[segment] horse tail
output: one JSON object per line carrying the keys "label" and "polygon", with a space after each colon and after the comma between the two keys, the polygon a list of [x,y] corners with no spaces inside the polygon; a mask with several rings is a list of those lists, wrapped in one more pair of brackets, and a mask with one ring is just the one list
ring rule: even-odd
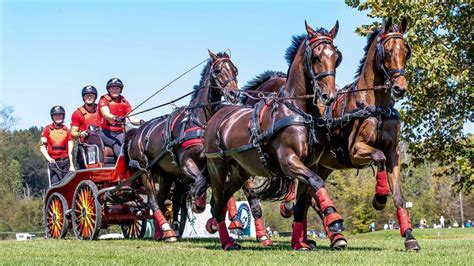
{"label": "horse tail", "polygon": [[138,129],[137,128],[133,128],[129,130],[125,133],[123,148],[124,155],[125,161],[125,165],[128,166],[130,162],[130,159],[128,151],[130,147],[132,138],[134,136]]}
{"label": "horse tail", "polygon": [[266,200],[273,201],[282,200],[289,191],[294,180],[294,179],[290,177],[285,177],[276,176],[267,178],[259,177],[255,177],[256,183],[254,191],[258,198],[262,200]]}

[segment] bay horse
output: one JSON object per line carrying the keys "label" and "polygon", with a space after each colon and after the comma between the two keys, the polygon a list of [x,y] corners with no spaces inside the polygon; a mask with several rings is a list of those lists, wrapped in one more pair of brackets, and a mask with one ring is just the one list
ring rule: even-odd
{"label": "bay horse", "polygon": [[[164,203],[168,198],[172,184],[175,184],[177,191],[184,191],[180,186],[194,183],[207,178],[203,175],[206,159],[204,155],[203,136],[208,121],[217,110],[223,96],[231,102],[238,103],[238,88],[237,78],[238,72],[227,53],[221,53],[215,54],[208,50],[210,58],[202,71],[199,85],[194,86],[194,91],[188,106],[175,109],[171,114],[155,118],[147,122],[137,129],[128,131],[125,138],[124,153],[127,161],[132,168],[142,171],[141,177],[146,190],[156,224],[157,238],[170,242],[177,241],[177,235],[168,223],[163,214],[166,210]],[[158,196],[155,187],[155,179],[159,186]]]}
{"label": "bay horse", "polygon": [[[379,210],[384,208],[389,191],[389,186],[387,182],[387,171],[400,225],[401,234],[405,239],[405,246],[407,250],[419,250],[420,247],[413,235],[408,213],[404,205],[404,200],[401,194],[400,183],[399,139],[400,129],[399,113],[393,108],[394,100],[403,96],[407,88],[404,66],[411,53],[409,45],[402,37],[407,28],[407,21],[403,18],[400,26],[393,25],[390,17],[381,29],[374,29],[368,38],[366,53],[363,58],[357,74],[357,80],[344,88],[337,100],[333,105],[332,113],[335,123],[333,127],[330,145],[324,152],[317,166],[311,167],[325,180],[335,170],[367,167],[373,162],[378,166],[376,192],[373,201],[374,208]],[[306,216],[307,208],[311,205],[323,220],[324,217],[316,203],[311,200],[311,196],[304,197],[302,192],[295,205],[295,216]],[[282,216],[290,218],[293,212],[290,202],[296,198],[295,191],[291,189],[280,206]],[[343,238],[342,233],[334,234],[325,226],[327,235],[331,241],[331,246],[339,248],[337,241]],[[267,76],[263,84],[270,82],[283,82],[284,76]],[[269,92],[272,87],[259,86],[253,88],[254,93],[264,90]],[[312,191],[304,184],[298,185],[298,191]],[[252,104],[253,98],[246,98],[244,104]]]}
{"label": "bay horse", "polygon": [[[322,28],[316,31],[305,22],[307,34],[294,37],[292,45],[287,51],[287,60],[291,62],[286,82],[276,95],[258,103],[254,108],[231,106],[220,109],[210,120],[205,134],[204,143],[212,191],[212,198],[211,202],[214,225],[219,233],[222,250],[236,250],[241,248],[229,235],[224,221],[227,202],[235,192],[241,188],[250,177],[256,175],[270,178],[280,186],[279,192],[283,194],[293,178],[310,185],[322,202],[327,203],[331,201],[324,187],[324,181],[307,167],[315,164],[324,150],[325,144],[325,136],[321,130],[316,130],[317,124],[325,121],[322,116],[310,115],[320,111],[313,103],[318,100],[328,105],[334,100],[336,91],[335,86],[335,69],[342,56],[333,43],[338,31],[338,22],[329,32]],[[292,248],[297,249],[309,249],[303,239],[303,222],[293,223]],[[336,230],[342,226],[342,218],[329,203],[321,207],[327,214],[325,221]]]}

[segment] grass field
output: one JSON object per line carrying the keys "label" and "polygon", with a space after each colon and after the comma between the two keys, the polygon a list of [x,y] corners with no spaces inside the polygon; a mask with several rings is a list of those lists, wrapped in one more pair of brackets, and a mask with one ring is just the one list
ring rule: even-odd
{"label": "grass field", "polygon": [[27,242],[19,242],[12,240],[0,241],[0,264],[131,264],[222,264],[238,265],[261,264],[291,264],[295,265],[334,264],[421,264],[442,265],[451,264],[474,265],[474,229],[423,229],[414,232],[422,248],[420,252],[405,252],[403,242],[397,230],[368,233],[348,237],[349,247],[343,251],[335,251],[328,249],[328,239],[317,240],[319,249],[309,252],[297,252],[290,249],[289,238],[275,238],[276,246],[269,249],[260,248],[253,240],[238,241],[243,246],[243,250],[234,252],[222,252],[217,239],[193,240],[183,240],[178,243],[167,244],[150,240],[105,240],[89,242],[76,240],[71,238],[66,240],[45,240],[39,239]]}

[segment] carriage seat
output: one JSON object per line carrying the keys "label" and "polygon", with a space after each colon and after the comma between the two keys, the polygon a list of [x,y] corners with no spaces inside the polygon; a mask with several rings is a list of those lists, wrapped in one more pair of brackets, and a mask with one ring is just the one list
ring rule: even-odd
{"label": "carriage seat", "polygon": [[[116,161],[116,158],[114,154],[113,149],[109,147],[104,145],[102,140],[98,134],[96,132],[92,131],[93,132],[90,132],[86,142],[85,145],[87,147],[87,151],[89,151],[89,149],[94,149],[97,157],[96,157],[98,162],[102,164],[104,164],[108,166],[111,165],[115,165]],[[87,155],[86,158],[88,157]]]}

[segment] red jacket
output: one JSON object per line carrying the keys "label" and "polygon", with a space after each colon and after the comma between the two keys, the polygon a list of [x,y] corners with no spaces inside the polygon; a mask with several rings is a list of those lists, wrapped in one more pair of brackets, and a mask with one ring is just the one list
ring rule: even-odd
{"label": "red jacket", "polygon": [[[125,116],[129,114],[132,110],[131,106],[127,100],[122,96],[121,96],[116,99],[112,99],[109,94],[101,96],[99,103],[99,110],[106,105],[108,107],[112,115],[121,116]],[[117,122],[111,123],[106,120],[99,111],[99,113],[101,124],[102,129],[111,131],[116,132],[120,132],[124,131],[124,122],[122,123]]]}
{"label": "red jacket", "polygon": [[58,128],[53,124],[49,124],[43,129],[42,136],[47,139],[47,151],[50,156],[54,159],[56,159],[68,157],[68,141],[73,140],[70,132],[64,124],[62,127]]}

